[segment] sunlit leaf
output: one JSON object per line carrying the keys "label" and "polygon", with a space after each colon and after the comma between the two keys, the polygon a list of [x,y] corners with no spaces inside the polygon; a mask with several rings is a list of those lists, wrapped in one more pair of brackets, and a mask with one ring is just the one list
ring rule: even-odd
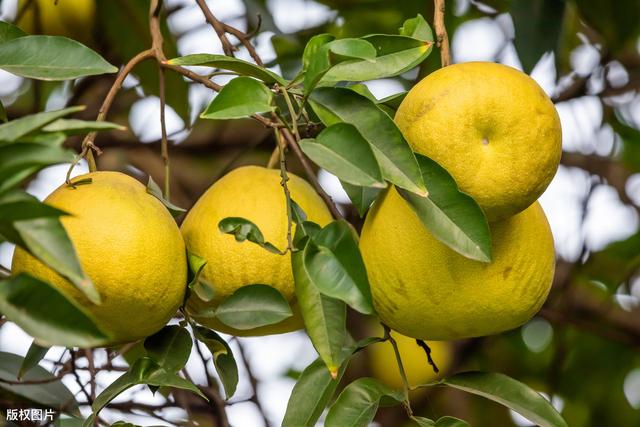
{"label": "sunlit leaf", "polygon": [[211,102],[200,117],[207,119],[236,119],[249,117],[254,114],[272,111],[276,108],[272,105],[273,99],[273,92],[259,81],[249,77],[237,77],[226,84],[220,92]]}
{"label": "sunlit leaf", "polygon": [[200,300],[207,302],[212,300],[215,295],[215,290],[212,284],[201,278],[201,274],[207,262],[205,259],[195,254],[188,252],[187,257],[189,268],[189,276],[190,278],[188,286],[197,296]]}
{"label": "sunlit leaf", "polygon": [[241,287],[219,304],[215,312],[215,317],[223,323],[231,327],[242,330],[246,330],[256,328],[263,326],[275,324],[293,315],[292,311],[287,301],[278,290],[271,286],[256,284]]}
{"label": "sunlit leaf", "polygon": [[167,60],[171,64],[185,66],[205,66],[223,69],[237,72],[242,75],[254,77],[268,83],[278,83],[282,85],[286,85],[287,81],[278,75],[264,68],[243,60],[223,55],[211,54],[193,54]]}
{"label": "sunlit leaf", "polygon": [[105,121],[90,121],[74,119],[59,119],[42,128],[43,131],[48,132],[61,132],[67,135],[72,135],[83,134],[95,131],[124,130],[127,128],[118,124]]}
{"label": "sunlit leaf", "polygon": [[12,24],[0,20],[0,44],[4,43],[11,40],[22,37],[29,35],[18,27]]}
{"label": "sunlit leaf", "polygon": [[41,128],[55,120],[73,113],[84,110],[85,106],[75,106],[59,110],[38,113],[31,115],[24,116],[0,125],[0,145],[7,142],[13,142],[25,135],[31,132]]}

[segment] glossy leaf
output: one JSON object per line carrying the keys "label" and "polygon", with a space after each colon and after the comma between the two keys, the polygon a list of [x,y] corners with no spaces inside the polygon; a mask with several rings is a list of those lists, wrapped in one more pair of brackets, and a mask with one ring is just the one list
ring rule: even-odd
{"label": "glossy leaf", "polygon": [[163,206],[164,205],[174,218],[176,218],[183,214],[186,210],[177,206],[164,198],[162,191],[155,181],[154,181],[150,175],[147,186],[147,192],[155,197],[162,202]]}
{"label": "glossy leaf", "polygon": [[300,147],[307,156],[319,166],[334,174],[343,181],[356,185],[382,188],[386,186],[375,156],[369,144],[352,124],[338,123],[323,130],[315,139],[304,139],[300,141]]}
{"label": "glossy leaf", "polygon": [[396,404],[403,401],[403,396],[401,392],[392,389],[380,383],[372,378],[364,377],[356,380],[347,386],[340,394],[329,410],[325,422],[325,427],[366,427],[372,422],[377,410],[381,403],[387,404],[392,402]]}
{"label": "glossy leaf", "polygon": [[[53,408],[59,411],[79,415],[77,403],[73,395],[61,381],[53,381],[40,384],[21,384],[19,385],[6,383],[1,380],[14,381],[18,381],[17,375],[23,363],[23,358],[17,355],[6,352],[0,352],[0,392],[4,397],[7,393],[10,396],[11,402],[16,404],[21,401],[25,401],[33,405]],[[22,381],[40,381],[52,379],[54,376],[43,368],[39,366],[36,366],[23,375]]]}
{"label": "glossy leaf", "polygon": [[41,35],[30,35],[11,40],[0,45],[0,68],[13,74],[23,77],[45,80],[65,80],[74,79],[79,77],[109,73],[114,73],[119,70],[109,63],[97,53],[76,41],[65,37]]}
{"label": "glossy leaf", "polygon": [[26,373],[36,366],[38,366],[39,362],[44,358],[48,351],[49,351],[50,347],[46,346],[42,346],[38,345],[34,340],[28,350],[24,358],[17,375],[19,379],[23,378]]}
{"label": "glossy leaf", "polygon": [[[120,394],[126,390],[138,384],[146,384],[150,386],[176,388],[190,391],[206,400],[208,400],[196,385],[172,372],[168,371],[162,367],[152,359],[147,356],[137,360],[129,370],[118,378],[105,389],[95,400],[92,405],[93,413],[94,416],[100,412],[105,406]],[[92,425],[93,417],[91,417],[85,421],[84,426],[88,427]]]}
{"label": "glossy leaf", "polygon": [[29,35],[18,27],[12,24],[0,20],[0,44],[4,43],[11,40],[22,37]]}
{"label": "glossy leaf", "polygon": [[312,62],[314,62],[316,57],[323,51],[325,45],[336,39],[333,35],[324,33],[326,34],[319,34],[312,37],[309,40],[306,44],[303,52],[302,59],[303,70],[307,70],[312,66]]}
{"label": "glossy leaf", "polygon": [[401,28],[399,28],[399,34],[405,36],[411,37],[419,40],[426,41],[434,42],[434,37],[432,29],[422,15],[418,14],[415,18],[411,18],[406,20]]}
{"label": "glossy leaf", "polygon": [[59,119],[42,128],[43,131],[48,132],[61,132],[67,135],[72,135],[83,134],[95,131],[122,130],[126,130],[126,127],[118,124],[105,121],[90,121],[74,119]]}
{"label": "glossy leaf", "polygon": [[232,352],[227,342],[214,331],[210,329],[200,326],[194,326],[193,328],[196,339],[206,345],[213,357],[214,366],[220,378],[226,394],[226,398],[230,399],[235,393],[238,381],[238,370],[236,362]]}
{"label": "glossy leaf", "polygon": [[366,270],[358,247],[357,236],[351,225],[344,220],[338,220],[327,225],[310,240],[304,251],[304,266],[309,278],[313,284],[323,295],[343,301],[358,311],[364,314],[373,314],[374,310]]}
{"label": "glossy leaf", "polygon": [[355,59],[345,61],[335,65],[324,75],[320,83],[327,84],[342,81],[365,81],[395,76],[403,73],[418,65],[432,52],[433,41],[425,41],[401,35],[370,35],[361,38],[375,47],[378,56],[372,60]]}
{"label": "glossy leaf", "polygon": [[215,296],[215,290],[212,284],[201,278],[201,273],[207,263],[207,261],[203,258],[187,251],[187,257],[189,268],[189,276],[190,278],[188,288],[196,294],[199,299],[206,302],[211,301]]}
{"label": "glossy leaf", "polygon": [[0,282],[0,312],[30,335],[35,338],[38,345],[59,345],[69,347],[92,347],[104,345],[109,342],[109,337],[96,324],[92,317],[83,308],[73,301],[68,299],[61,293],[50,285],[23,273]]}
{"label": "glossy leaf", "polygon": [[312,92],[309,98],[313,109],[327,127],[340,122],[352,124],[369,143],[372,148],[382,172],[384,178],[402,188],[424,195],[426,191],[418,164],[412,150],[391,118],[377,107],[371,100],[346,88],[318,88]]}
{"label": "glossy leaf", "polygon": [[465,372],[453,376],[442,381],[442,384],[490,399],[503,405],[513,410],[537,425],[541,427],[564,427],[568,426],[562,417],[544,397],[524,384],[514,379],[500,373]]}
{"label": "glossy leaf", "polygon": [[220,303],[215,312],[216,318],[225,324],[231,327],[242,330],[247,330],[263,326],[275,324],[294,315],[287,301],[278,290],[271,286],[256,284],[241,287]]}
{"label": "glossy leaf", "polygon": [[146,349],[147,355],[151,358],[163,368],[169,372],[176,373],[184,367],[189,357],[192,347],[192,340],[190,334],[185,328],[175,325],[168,325],[156,333],[146,338],[144,342],[144,348]]}
{"label": "glossy leaf", "polygon": [[399,192],[429,231],[439,240],[454,250],[468,258],[484,262],[491,262],[491,235],[487,220],[483,212],[473,198],[459,190],[455,181],[448,172],[434,161],[422,155],[416,155],[422,171],[429,193],[427,197],[422,197],[404,190],[400,189]]}
{"label": "glossy leaf", "polygon": [[262,233],[254,223],[246,219],[237,217],[228,217],[221,220],[218,225],[219,230],[224,233],[234,235],[237,242],[243,242],[246,240],[257,244],[270,252],[277,254],[284,254],[284,252],[279,250],[279,249],[269,242],[266,242]]}
{"label": "glossy leaf", "polygon": [[60,118],[76,112],[84,110],[85,106],[75,106],[59,110],[38,113],[21,117],[4,124],[0,125],[0,144],[8,142],[12,142],[29,133],[41,128],[50,123]]}
{"label": "glossy leaf", "polygon": [[358,186],[341,181],[342,186],[351,201],[356,208],[360,217],[363,218],[369,208],[382,189],[377,188]]}
{"label": "glossy leaf", "polygon": [[280,76],[264,68],[243,60],[223,55],[215,54],[192,54],[171,59],[167,62],[174,65],[189,66],[204,66],[233,71],[245,76],[255,77],[269,84],[278,83],[285,86],[288,82]]}
{"label": "glossy leaf", "polygon": [[306,253],[309,249],[308,236],[302,240],[304,249],[292,253],[292,265],[297,298],[306,329],[313,345],[329,370],[332,377],[337,377],[338,369],[342,362],[342,356],[341,351],[346,339],[346,306],[342,301],[322,295],[311,278],[304,261]]}
{"label": "glossy leaf", "polygon": [[283,427],[314,426],[334,394],[347,366],[346,360],[342,365],[336,378],[332,378],[325,365],[321,359],[317,359],[306,367],[297,379],[296,383],[292,390],[282,424]]}
{"label": "glossy leaf", "polygon": [[250,77],[237,77],[226,84],[201,115],[200,118],[221,120],[245,118],[257,113],[272,112],[275,108],[272,104],[273,100],[273,92],[262,83]]}

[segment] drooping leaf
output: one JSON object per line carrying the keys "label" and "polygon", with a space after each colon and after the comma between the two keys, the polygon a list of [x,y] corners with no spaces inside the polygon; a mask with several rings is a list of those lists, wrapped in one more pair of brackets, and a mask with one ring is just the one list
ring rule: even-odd
{"label": "drooping leaf", "polygon": [[273,111],[276,108],[272,105],[273,99],[273,92],[262,83],[252,78],[243,76],[235,78],[226,84],[201,115],[200,118],[221,120],[230,119],[236,119],[249,117],[254,114]]}
{"label": "drooping leaf", "polygon": [[313,109],[327,127],[340,122],[352,124],[369,143],[372,148],[382,172],[384,178],[400,187],[419,194],[425,194],[426,190],[418,164],[412,150],[391,118],[377,107],[371,100],[346,88],[318,88],[312,92],[309,99]]}
{"label": "drooping leaf", "polygon": [[290,396],[282,424],[283,427],[314,426],[320,416],[333,396],[347,366],[346,360],[340,368],[336,379],[332,378],[324,363],[321,359],[317,359],[305,368],[298,378]]}
{"label": "drooping leaf", "polygon": [[189,268],[189,276],[190,278],[188,288],[194,292],[200,300],[207,302],[212,300],[215,296],[215,290],[212,284],[201,278],[201,274],[207,262],[205,259],[195,254],[188,252],[187,257]]}
{"label": "drooping leaf", "polygon": [[257,244],[270,252],[277,254],[283,254],[285,253],[269,242],[266,242],[262,233],[254,223],[244,218],[234,217],[228,217],[221,220],[218,225],[221,232],[234,235],[236,241],[243,242],[246,240]]}
{"label": "drooping leaf", "polygon": [[155,197],[162,202],[163,206],[164,205],[174,218],[176,218],[183,214],[186,210],[177,206],[164,198],[162,191],[155,181],[154,181],[150,175],[147,186],[147,192]]}
{"label": "drooping leaf", "polygon": [[83,134],[95,131],[122,130],[126,130],[126,127],[118,124],[105,121],[90,121],[74,119],[58,119],[42,128],[43,131],[48,132],[61,132],[67,135],[72,135]]}
{"label": "drooping leaf", "polygon": [[541,427],[568,427],[567,423],[551,404],[541,395],[524,384],[503,374],[478,372],[464,372],[441,381],[445,385],[481,396],[499,403],[513,410],[537,425]]}
{"label": "drooping leaf", "polygon": [[292,316],[292,311],[287,301],[278,290],[271,286],[256,284],[241,287],[219,304],[215,312],[215,317],[223,323],[231,327],[242,330],[247,330],[263,326],[276,324]]}
{"label": "drooping leaf", "polygon": [[356,208],[361,219],[365,214],[382,189],[378,188],[366,187],[353,185],[346,182],[341,181],[342,186],[351,201]]}
{"label": "drooping leaf", "polygon": [[[190,391],[206,400],[208,400],[196,385],[172,372],[168,371],[149,357],[144,357],[139,359],[122,375],[118,378],[105,389],[98,396],[92,404],[93,416],[97,415],[104,407],[121,393],[134,386],[140,384],[146,384],[150,386],[176,388]],[[84,426],[88,427],[92,425],[93,417],[91,417],[85,421]]]}
{"label": "drooping leaf", "polygon": [[304,266],[310,280],[315,288],[325,296],[341,300],[363,314],[374,314],[373,304],[365,267],[358,248],[357,236],[351,225],[344,220],[338,220],[329,224],[311,238],[304,251]]}
{"label": "drooping leaf", "polygon": [[239,74],[257,78],[268,84],[278,83],[284,86],[288,83],[284,78],[264,68],[243,60],[223,55],[211,54],[193,54],[167,60],[171,64],[185,66],[205,66],[238,72]]}
{"label": "drooping leaf", "polygon": [[169,372],[176,373],[184,367],[189,357],[192,347],[192,342],[190,334],[185,328],[175,325],[168,325],[156,333],[146,338],[144,342],[144,348],[146,349],[147,355],[151,358],[163,368]]}
{"label": "drooping leaf", "polygon": [[399,188],[399,193],[407,202],[427,229],[439,240],[457,252],[469,258],[484,262],[491,262],[491,237],[489,227],[485,215],[473,198],[459,190],[455,181],[447,171],[434,161],[422,155],[416,155],[429,192],[428,196],[423,197]]}
{"label": "drooping leaf", "polygon": [[356,380],[347,386],[340,394],[336,400],[329,409],[325,422],[325,427],[367,427],[374,417],[380,404],[397,404],[403,401],[404,398],[401,392],[392,389],[372,378],[364,377]]}
{"label": "drooping leaf", "polygon": [[315,139],[304,139],[300,141],[300,147],[305,154],[318,165],[335,175],[343,181],[356,185],[382,188],[386,185],[374,154],[369,144],[353,125],[345,123],[337,123],[323,130]]}
{"label": "drooping leaf", "polygon": [[38,365],[47,353],[51,347],[46,346],[42,346],[38,345],[34,340],[28,350],[24,358],[19,370],[18,375],[19,380],[28,372],[33,368]]}
{"label": "drooping leaf", "polygon": [[230,399],[235,393],[238,381],[238,370],[236,362],[232,352],[227,342],[214,331],[210,329],[200,326],[195,326],[193,328],[196,339],[206,345],[213,357],[214,366],[220,378],[226,394],[226,398]]}
{"label": "drooping leaf", "polygon": [[336,377],[342,361],[342,348],[345,343],[347,334],[346,329],[346,306],[342,301],[322,295],[312,280],[304,262],[305,254],[309,247],[309,238],[305,237],[301,241],[303,249],[292,253],[292,265],[297,299],[307,332],[315,348],[328,369],[332,377]]}
{"label": "drooping leaf", "polygon": [[[9,394],[12,403],[25,402],[33,405],[42,406],[70,414],[79,414],[78,409],[78,405],[73,395],[61,381],[54,380],[40,384],[10,384],[0,381],[0,388],[3,394]],[[17,374],[24,362],[22,357],[8,352],[0,352],[0,379],[10,381],[19,381]],[[35,366],[23,375],[21,381],[41,381],[54,379],[54,375],[43,368],[39,366]]]}
{"label": "drooping leaf", "polygon": [[79,77],[109,73],[114,73],[119,70],[110,64],[96,52],[76,41],[65,37],[41,35],[30,35],[13,39],[0,45],[0,68],[19,76],[43,80],[65,80],[74,79]]}
{"label": "drooping leaf", "polygon": [[38,113],[31,115],[24,116],[0,125],[0,145],[9,142],[13,142],[31,132],[41,128],[55,120],[73,113],[84,110],[85,106],[76,106],[58,110]]}
{"label": "drooping leaf", "polygon": [[18,27],[12,24],[0,20],[0,44],[4,43],[17,38],[26,36],[27,34],[22,30]]}
{"label": "drooping leaf", "polygon": [[60,345],[70,347],[92,347],[104,345],[109,342],[109,336],[98,327],[90,314],[83,308],[73,301],[68,299],[56,289],[47,283],[23,273],[0,282],[0,312],[30,335],[35,338],[38,345]]}

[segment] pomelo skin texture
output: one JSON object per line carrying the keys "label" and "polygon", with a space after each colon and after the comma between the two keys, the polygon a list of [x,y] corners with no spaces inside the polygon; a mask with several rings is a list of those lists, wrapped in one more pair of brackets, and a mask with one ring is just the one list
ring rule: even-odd
{"label": "pomelo skin texture", "polygon": [[367,217],[361,234],[360,247],[366,265],[375,306],[381,320],[393,329],[407,336],[428,340],[450,340],[495,334],[522,325],[540,309],[549,292],[554,274],[555,260],[552,234],[543,211],[538,202],[513,217],[491,224],[493,260],[490,264],[474,261],[460,255],[437,240],[430,234],[393,187],[376,202]]}
{"label": "pomelo skin texture", "polygon": [[561,129],[559,117],[550,99],[532,78],[517,70],[504,65],[485,62],[468,62],[449,66],[431,73],[411,89],[397,110],[395,121],[414,151],[435,160],[453,176],[461,190],[472,196],[484,210],[489,221],[506,218],[522,211],[538,199],[555,175],[561,156]]}
{"label": "pomelo skin texture", "polygon": [[[96,9],[96,4],[95,0],[42,0],[34,0],[15,24],[31,35],[37,33],[58,36],[65,36],[86,43],[90,44],[95,21]],[[27,0],[19,0],[19,10],[26,4]],[[40,19],[36,24],[36,15]],[[37,15],[35,11],[36,5],[38,10]]]}
{"label": "pomelo skin texture", "polygon": [[[222,233],[218,228],[218,222],[227,217],[243,217],[257,225],[266,240],[283,251],[287,246],[287,221],[286,200],[281,184],[280,171],[256,166],[246,166],[235,169],[220,179],[203,194],[186,216],[181,228],[188,251],[205,259],[207,263],[200,277],[212,284],[216,294],[212,301],[205,303],[194,295],[188,300],[188,310],[198,322],[222,332],[242,336],[263,335],[289,332],[303,327],[302,319],[297,308],[290,254],[282,255],[274,254],[251,242],[237,242],[234,236]],[[279,323],[248,330],[238,330],[223,324],[212,317],[198,316],[198,312],[215,307],[241,287],[255,284],[269,285],[277,289],[288,300],[295,314]],[[306,214],[308,219],[323,226],[332,220],[331,215],[321,198],[305,180],[289,173],[288,187],[293,201],[299,204]]]}
{"label": "pomelo skin texture", "polygon": [[93,282],[102,299],[102,304],[94,305],[68,281],[20,248],[16,249],[12,263],[12,273],[24,272],[48,282],[79,303],[95,316],[99,327],[112,335],[114,344],[133,341],[155,333],[167,323],[183,302],[187,278],[187,270],[185,246],[178,227],[171,215],[159,200],[146,192],[146,187],[133,178],[118,172],[94,172],[74,178],[72,182],[90,178],[92,182],[71,187],[63,184],[46,198],[44,202],[72,214],[61,217],[61,221],[72,241],[84,270]]}

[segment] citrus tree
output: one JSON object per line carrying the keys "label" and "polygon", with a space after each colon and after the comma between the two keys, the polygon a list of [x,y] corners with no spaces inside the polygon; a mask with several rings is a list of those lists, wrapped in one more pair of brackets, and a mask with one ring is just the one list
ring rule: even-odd
{"label": "citrus tree", "polygon": [[[562,130],[554,102],[578,96],[590,77],[572,73],[552,100],[528,74],[494,62],[451,63],[448,35],[469,19],[510,12],[516,27],[515,44],[526,72],[531,70],[545,51],[557,51],[558,66],[567,68],[578,31],[592,31],[610,47],[608,61],[628,53],[629,40],[638,35],[637,19],[624,31],[608,32],[611,21],[640,18],[636,4],[579,1],[487,2],[464,15],[451,13],[444,1],[386,6],[378,2],[324,2],[338,13],[330,22],[292,34],[281,33],[265,2],[247,1],[242,29],[217,18],[217,9],[203,0],[190,2],[83,0],[19,1],[13,21],[0,21],[0,69],[25,79],[29,87],[0,108],[0,241],[16,245],[10,269],[0,269],[0,309],[3,325],[14,323],[34,339],[25,356],[0,352],[0,398],[8,422],[33,421],[36,408],[49,410],[36,421],[61,425],[134,425],[144,414],[148,423],[226,426],[240,377],[246,372],[253,390],[252,400],[261,410],[257,382],[235,337],[262,336],[304,330],[318,357],[294,377],[282,426],[366,426],[375,420],[385,425],[452,426],[508,424],[500,404],[537,426],[573,426],[582,415],[575,408],[562,415],[539,391],[571,393],[558,372],[579,369],[566,359],[567,341],[561,341],[544,366],[514,349],[514,332],[539,312],[551,322],[588,331],[571,340],[577,345],[619,354],[626,367],[635,360],[628,348],[639,343],[640,326],[595,301],[592,289],[569,309],[563,306],[578,281],[603,283],[613,289],[634,279],[639,255],[637,235],[590,257],[585,245],[579,264],[556,263],[553,236],[538,200],[554,177],[562,156]],[[180,55],[171,18],[187,8],[197,9],[200,19],[213,29],[222,52]],[[132,103],[139,93],[158,96],[161,136],[150,145],[141,144],[124,125]],[[66,163],[66,179],[43,202],[29,194],[26,186],[41,169]],[[611,105],[608,112],[612,130],[623,139],[625,162],[637,166],[638,130]],[[337,177],[350,202],[337,204],[318,181],[319,168]],[[380,100],[364,82],[395,78],[408,89]],[[483,417],[450,404],[435,412],[423,403],[431,398],[474,403]],[[122,399],[130,389],[141,386],[162,403],[147,404]],[[207,382],[195,381],[187,363],[190,357],[201,359]],[[185,123],[187,131],[171,133],[169,112]],[[276,55],[266,60],[260,48],[266,33]],[[205,90],[207,103],[189,101],[194,89]],[[62,380],[75,380],[80,391],[74,395]],[[58,361],[47,359],[54,349],[61,349]],[[108,373],[111,379],[103,387],[97,378]],[[602,410],[603,423],[617,418]],[[546,390],[536,379],[550,376]],[[165,413],[169,408],[183,408],[179,415]],[[89,173],[77,174],[86,162]]]}

